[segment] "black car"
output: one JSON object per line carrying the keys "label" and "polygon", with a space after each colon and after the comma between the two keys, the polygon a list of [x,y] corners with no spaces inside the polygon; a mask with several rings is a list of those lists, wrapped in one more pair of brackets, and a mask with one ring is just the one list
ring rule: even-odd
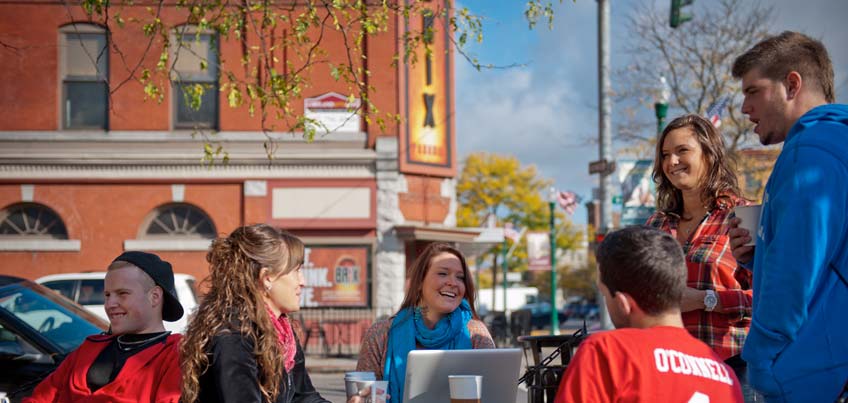
{"label": "black car", "polygon": [[52,290],[27,280],[10,276],[0,275],[0,402],[17,402],[30,394],[38,382],[55,370],[64,358],[81,344],[87,336],[104,332],[109,327],[106,322]]}
{"label": "black car", "polygon": [[[528,310],[531,314],[531,320],[530,320],[532,328],[537,329],[542,329],[551,325],[551,305],[547,302],[536,302],[522,306],[519,310]],[[565,322],[568,318],[563,312],[559,311],[557,312],[558,322],[561,324]]]}

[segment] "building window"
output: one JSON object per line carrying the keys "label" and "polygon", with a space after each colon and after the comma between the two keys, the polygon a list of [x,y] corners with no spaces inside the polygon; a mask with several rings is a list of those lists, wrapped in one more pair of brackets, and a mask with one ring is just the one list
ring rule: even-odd
{"label": "building window", "polygon": [[191,26],[184,26],[177,29],[173,36],[172,47],[173,66],[171,78],[172,82],[173,119],[175,128],[190,129],[217,129],[218,117],[218,57],[217,38],[214,34],[199,32]]}
{"label": "building window", "polygon": [[109,63],[106,31],[98,26],[86,24],[73,24],[61,28],[62,92],[62,128],[67,129],[108,129],[108,69]]}
{"label": "building window", "polygon": [[0,212],[0,238],[31,239],[51,239],[68,240],[68,234],[65,225],[61,219],[57,214],[47,207],[39,204],[31,203],[24,203],[8,207]]}
{"label": "building window", "polygon": [[198,208],[188,204],[181,203],[165,205],[155,210],[149,217],[143,233],[143,238],[147,239],[168,238],[197,239],[214,239],[217,234],[214,224],[207,214]]}

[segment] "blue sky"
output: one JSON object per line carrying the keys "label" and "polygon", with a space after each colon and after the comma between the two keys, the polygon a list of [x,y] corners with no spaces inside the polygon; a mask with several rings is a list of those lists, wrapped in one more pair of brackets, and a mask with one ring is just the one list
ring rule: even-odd
{"label": "blue sky", "polygon": [[[585,198],[591,197],[591,189],[597,186],[597,175],[588,176],[588,162],[598,159],[597,135],[598,119],[597,103],[597,3],[593,0],[567,0],[557,5],[554,26],[550,31],[544,23],[530,31],[523,15],[525,1],[477,0],[461,0],[459,4],[484,17],[484,42],[469,49],[484,63],[505,66],[518,63],[524,66],[478,71],[458,56],[456,66],[456,111],[458,155],[461,160],[470,152],[483,151],[516,155],[524,165],[535,164],[543,177],[553,178],[558,189],[574,191]],[[837,101],[848,102],[848,26],[843,22],[848,13],[848,0],[772,0],[776,13],[776,22],[770,31],[797,30],[821,39],[830,51],[836,73]],[[668,8],[669,0],[611,0],[612,70],[624,67],[628,61],[618,50],[626,35],[625,18],[641,1],[655,1],[662,7]],[[576,223],[586,223],[585,208],[580,207],[574,217]],[[713,0],[698,0],[692,8],[697,17],[698,7],[707,7]],[[617,117],[613,114],[612,128],[617,125]]]}

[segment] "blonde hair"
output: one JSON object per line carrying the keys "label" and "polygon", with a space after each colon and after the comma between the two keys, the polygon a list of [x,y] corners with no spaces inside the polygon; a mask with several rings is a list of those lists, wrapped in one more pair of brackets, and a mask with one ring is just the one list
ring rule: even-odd
{"label": "blonde hair", "polygon": [[132,263],[124,261],[113,261],[107,268],[107,272],[120,269],[131,268],[137,270],[141,274],[139,277],[141,280],[143,288],[145,292],[150,290],[157,285],[152,277],[143,270]]}
{"label": "blonde hair", "polygon": [[284,373],[283,356],[276,331],[267,310],[263,297],[265,291],[261,284],[260,274],[264,268],[272,278],[289,273],[304,262],[304,245],[300,239],[284,231],[265,224],[256,224],[237,228],[228,237],[215,239],[206,258],[210,265],[210,275],[203,281],[209,283],[209,289],[190,321],[181,345],[182,395],[181,401],[188,403],[197,401],[199,394],[199,380],[210,364],[207,349],[215,336],[222,333],[237,332],[254,344],[253,352],[258,368],[259,375],[257,382],[266,401],[274,401],[280,392],[280,384]]}

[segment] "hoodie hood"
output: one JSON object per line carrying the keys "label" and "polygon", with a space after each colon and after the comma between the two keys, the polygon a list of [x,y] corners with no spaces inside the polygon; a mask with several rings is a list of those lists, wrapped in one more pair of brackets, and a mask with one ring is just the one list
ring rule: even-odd
{"label": "hoodie hood", "polygon": [[815,125],[825,122],[830,122],[848,126],[848,105],[840,104],[825,104],[812,109],[803,115],[792,127],[785,140],[788,141],[800,132],[803,132]]}

